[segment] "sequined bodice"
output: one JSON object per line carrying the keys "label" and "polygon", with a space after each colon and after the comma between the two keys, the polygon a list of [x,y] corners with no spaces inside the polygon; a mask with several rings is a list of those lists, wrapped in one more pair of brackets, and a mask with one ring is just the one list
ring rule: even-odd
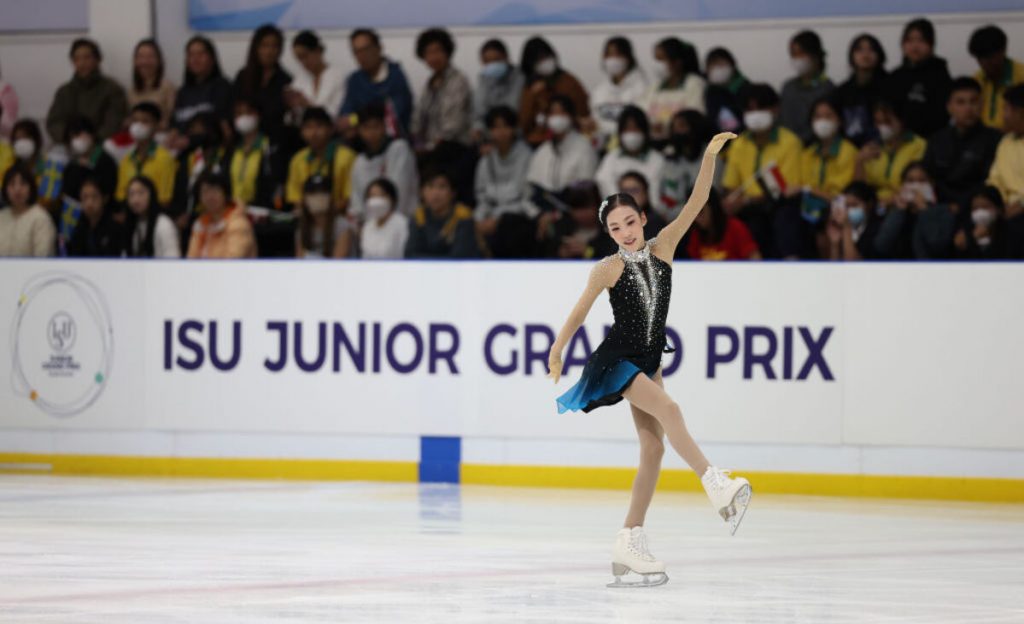
{"label": "sequined bodice", "polygon": [[621,276],[608,293],[613,311],[614,323],[607,339],[643,352],[661,350],[665,344],[665,325],[671,294],[671,266],[650,252],[655,241],[651,239],[642,250],[635,252],[620,250],[619,254],[625,265]]}

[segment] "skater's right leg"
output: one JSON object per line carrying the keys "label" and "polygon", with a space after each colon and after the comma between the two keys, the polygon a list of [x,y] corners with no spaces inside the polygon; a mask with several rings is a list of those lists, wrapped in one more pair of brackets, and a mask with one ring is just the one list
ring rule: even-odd
{"label": "skater's right leg", "polygon": [[663,428],[670,443],[674,449],[699,476],[703,476],[710,464],[686,428],[679,405],[669,396],[661,386],[644,374],[639,374],[623,394],[629,402],[655,418]]}

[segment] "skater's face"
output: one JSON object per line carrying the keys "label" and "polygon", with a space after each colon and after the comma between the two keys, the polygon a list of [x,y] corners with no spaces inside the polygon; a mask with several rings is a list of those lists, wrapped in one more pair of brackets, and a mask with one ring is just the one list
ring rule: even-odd
{"label": "skater's face", "polygon": [[611,209],[606,216],[606,220],[609,234],[619,246],[629,251],[636,251],[642,248],[644,244],[643,228],[646,223],[646,217],[630,206],[624,205]]}

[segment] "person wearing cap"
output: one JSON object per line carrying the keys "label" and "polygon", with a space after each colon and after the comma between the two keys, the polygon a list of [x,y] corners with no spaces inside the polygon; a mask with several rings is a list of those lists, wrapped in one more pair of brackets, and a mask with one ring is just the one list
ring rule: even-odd
{"label": "person wearing cap", "polygon": [[203,209],[201,215],[193,226],[186,257],[207,259],[254,258],[258,253],[252,226],[244,210],[231,200],[229,184],[227,178],[221,174],[206,170],[197,181],[198,199]]}
{"label": "person wearing cap", "polygon": [[303,196],[297,207],[298,217],[298,225],[295,235],[296,257],[306,259],[345,258],[353,256],[355,236],[354,228],[336,204],[331,201],[331,184],[328,178],[315,174],[307,180],[303,188]]}
{"label": "person wearing cap", "polygon": [[151,102],[141,102],[132,108],[129,132],[135,142],[134,146],[121,161],[118,170],[118,185],[115,192],[115,199],[124,202],[128,184],[136,175],[142,175],[152,180],[157,190],[159,204],[165,207],[170,204],[173,196],[177,167],[177,163],[172,155],[154,140],[154,134],[161,117],[159,108]]}
{"label": "person wearing cap", "polygon": [[301,200],[305,182],[314,175],[319,175],[330,180],[332,202],[340,209],[348,203],[351,187],[351,174],[356,155],[353,150],[333,139],[333,123],[327,112],[321,107],[310,107],[304,112],[301,129],[302,136],[307,146],[294,155],[289,164],[285,195],[286,203],[296,207]]}

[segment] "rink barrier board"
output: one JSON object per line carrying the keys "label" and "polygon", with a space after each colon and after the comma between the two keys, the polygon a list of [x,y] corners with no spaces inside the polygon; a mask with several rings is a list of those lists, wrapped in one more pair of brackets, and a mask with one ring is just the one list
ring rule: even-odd
{"label": "rink barrier board", "polygon": [[[475,485],[630,490],[636,469],[614,468],[461,464],[455,476],[445,467],[445,479],[432,478],[429,470],[425,473],[420,462],[397,461],[198,458],[0,453],[0,473],[103,476],[180,477],[215,478],[413,482],[458,482]],[[1016,503],[1024,503],[1024,480],[1014,479],[795,473],[736,470],[734,474],[748,477],[757,493],[858,497],[898,498]],[[657,486],[660,491],[701,491],[699,480],[688,470],[664,470]]]}

